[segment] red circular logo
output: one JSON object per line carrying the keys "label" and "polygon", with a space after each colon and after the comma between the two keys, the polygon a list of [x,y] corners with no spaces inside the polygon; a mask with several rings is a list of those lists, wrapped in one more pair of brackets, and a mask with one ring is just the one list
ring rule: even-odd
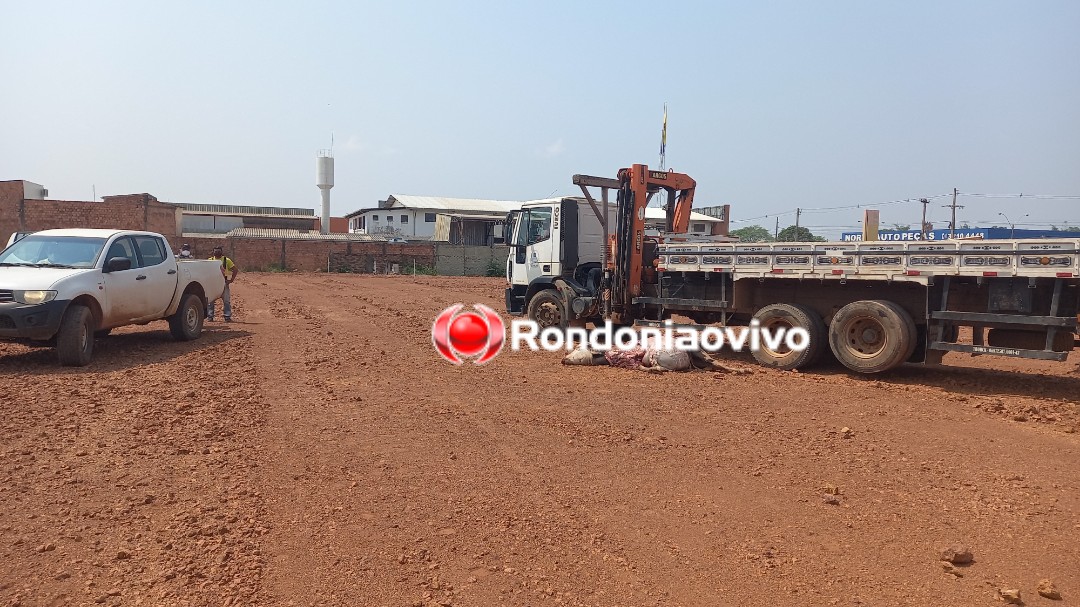
{"label": "red circular logo", "polygon": [[465,306],[456,304],[442,311],[436,318],[432,327],[432,341],[437,352],[444,358],[454,364],[462,364],[461,355],[467,357],[478,357],[472,362],[483,365],[500,352],[505,338],[505,326],[500,316],[492,309],[481,304],[474,304],[474,308],[479,312],[467,312],[454,316]]}

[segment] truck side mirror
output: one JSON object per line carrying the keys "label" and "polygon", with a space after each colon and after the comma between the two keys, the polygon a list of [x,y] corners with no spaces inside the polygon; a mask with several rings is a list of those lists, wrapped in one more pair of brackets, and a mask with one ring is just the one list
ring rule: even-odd
{"label": "truck side mirror", "polygon": [[131,268],[131,259],[124,257],[114,257],[108,259],[106,264],[105,271],[110,272],[124,271]]}

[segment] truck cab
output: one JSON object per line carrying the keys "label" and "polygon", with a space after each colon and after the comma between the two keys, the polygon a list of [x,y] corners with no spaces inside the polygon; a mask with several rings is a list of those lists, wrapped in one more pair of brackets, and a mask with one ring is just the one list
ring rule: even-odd
{"label": "truck cab", "polygon": [[[510,212],[504,225],[504,239],[509,248],[506,270],[506,310],[513,315],[525,315],[543,325],[566,325],[595,313],[594,306],[602,275],[604,228],[589,202],[583,198],[566,197],[525,202],[521,209]],[[616,213],[615,204],[608,204],[609,226],[614,224]],[[597,201],[597,208],[604,204]]]}

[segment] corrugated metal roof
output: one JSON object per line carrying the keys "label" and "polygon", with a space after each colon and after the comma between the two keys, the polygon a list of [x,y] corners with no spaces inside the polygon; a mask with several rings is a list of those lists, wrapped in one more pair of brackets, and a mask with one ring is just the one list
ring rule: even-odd
{"label": "corrugated metal roof", "polygon": [[392,208],[407,208],[441,210],[453,212],[481,212],[500,213],[504,214],[521,207],[521,201],[492,200],[400,195],[392,195],[393,204]]}
{"label": "corrugated metal roof", "polygon": [[435,213],[438,215],[442,215],[458,219],[482,220],[485,221],[501,221],[505,220],[505,215],[476,214],[464,213]]}
{"label": "corrugated metal roof", "polygon": [[231,237],[279,239],[306,240],[356,241],[365,242],[386,242],[386,237],[366,234],[348,233],[341,233],[323,234],[313,231],[305,231],[282,229],[250,228],[237,228],[228,232],[226,236]]}
{"label": "corrugated metal roof", "polygon": [[304,208],[269,207],[192,203],[172,203],[185,210],[197,213],[222,214],[268,216],[309,217],[314,218],[315,214],[314,209]]}
{"label": "corrugated metal roof", "polygon": [[221,239],[226,238],[226,234],[222,233],[208,233],[190,232],[186,232],[181,235],[185,238],[219,238]]}

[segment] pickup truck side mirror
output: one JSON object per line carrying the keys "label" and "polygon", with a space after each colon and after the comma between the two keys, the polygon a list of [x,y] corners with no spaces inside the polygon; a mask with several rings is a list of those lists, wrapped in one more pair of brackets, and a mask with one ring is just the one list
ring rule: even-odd
{"label": "pickup truck side mirror", "polygon": [[124,257],[114,257],[108,259],[105,268],[105,272],[114,272],[127,270],[131,268],[131,259]]}

